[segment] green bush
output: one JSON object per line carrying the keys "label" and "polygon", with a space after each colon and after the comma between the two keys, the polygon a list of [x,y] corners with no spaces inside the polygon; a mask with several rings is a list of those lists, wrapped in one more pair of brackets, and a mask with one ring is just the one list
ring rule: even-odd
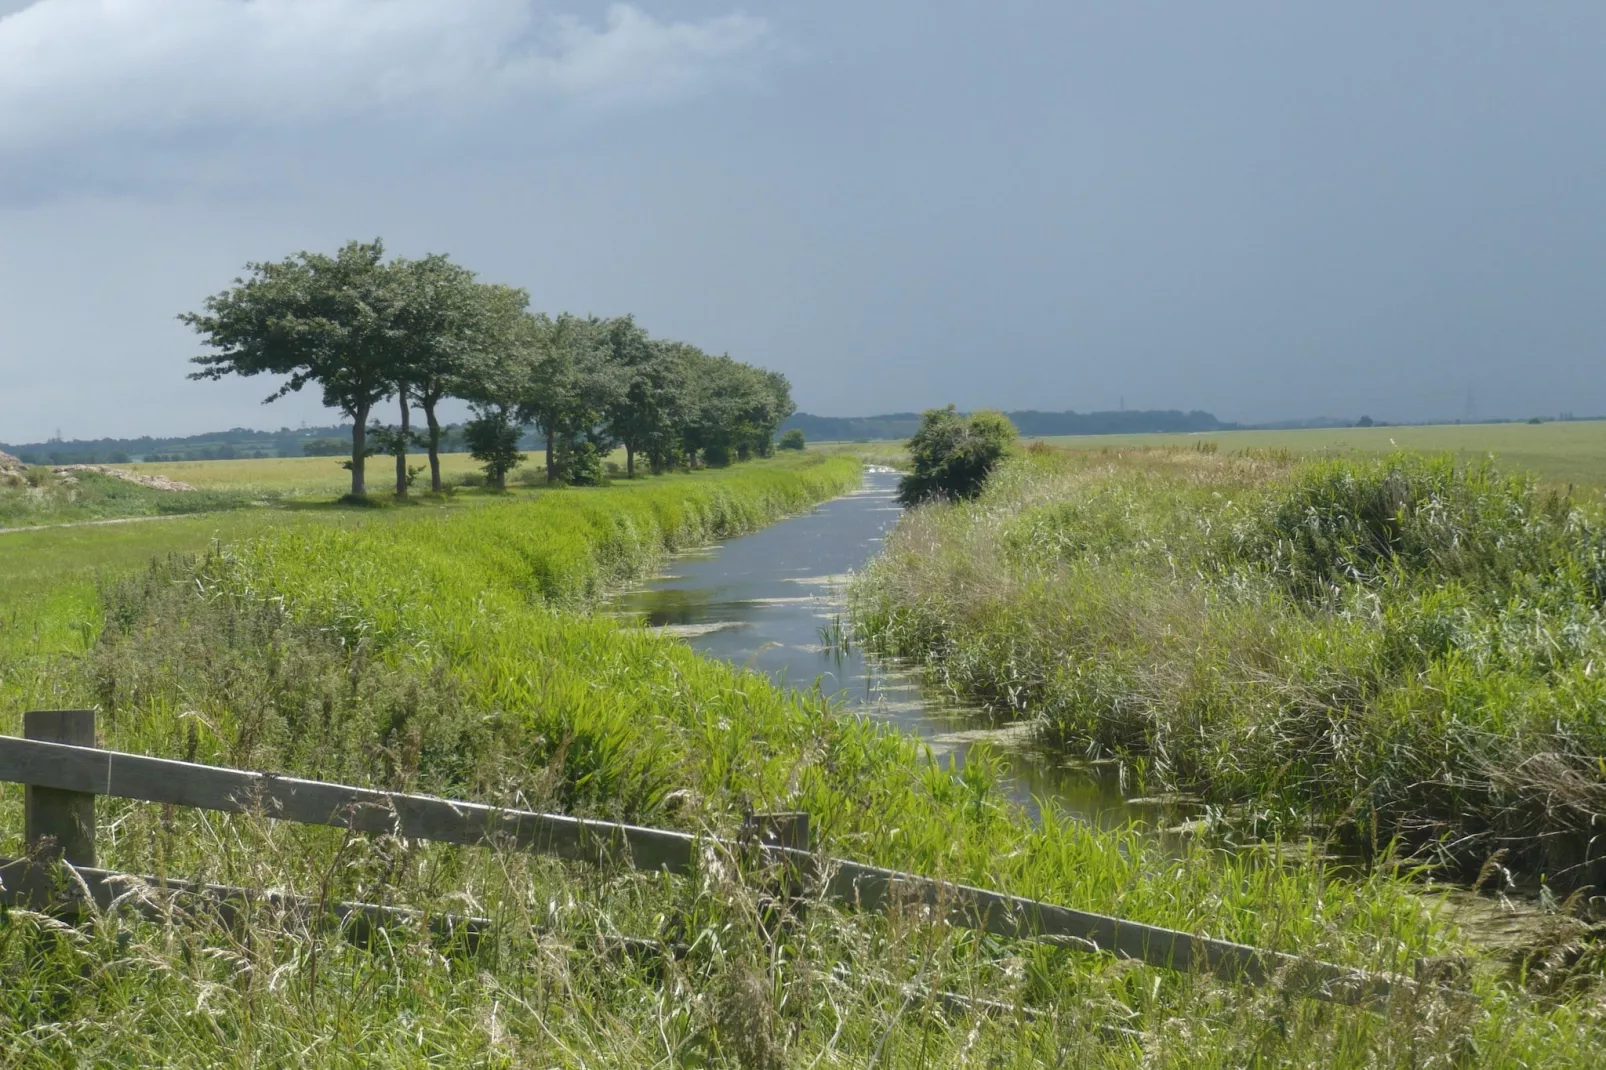
{"label": "green bush", "polygon": [[799,427],[786,430],[780,437],[776,448],[782,450],[788,450],[803,451],[806,446],[805,434]]}
{"label": "green bush", "polygon": [[555,439],[553,483],[577,486],[599,486],[605,481],[603,462],[605,443],[600,444],[590,435],[560,436]]}
{"label": "green bush", "polygon": [[910,505],[936,498],[970,499],[978,495],[988,476],[1016,446],[1018,436],[1013,424],[1001,413],[985,410],[964,416],[951,404],[945,409],[932,409],[922,413],[922,426],[907,443],[913,470],[899,481],[899,499]]}
{"label": "green bush", "polygon": [[482,464],[487,481],[496,488],[505,488],[506,476],[526,458],[517,448],[522,432],[513,422],[507,412],[495,408],[467,422],[463,427],[464,438],[469,447],[470,455]]}

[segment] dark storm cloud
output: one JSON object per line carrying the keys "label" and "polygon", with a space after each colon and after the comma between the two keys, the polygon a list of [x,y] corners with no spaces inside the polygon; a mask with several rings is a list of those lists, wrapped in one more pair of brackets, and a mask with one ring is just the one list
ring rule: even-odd
{"label": "dark storm cloud", "polygon": [[[1479,414],[1606,410],[1606,390],[1593,372],[1606,345],[1606,141],[1598,133],[1606,97],[1606,9],[1597,4],[1252,5],[842,4],[554,9],[505,0],[470,6],[439,0],[258,0],[251,16],[292,19],[274,31],[246,30],[233,0],[125,1],[161,33],[91,27],[97,2],[42,0],[28,38],[0,20],[0,326],[0,440],[68,433],[137,432],[324,418],[305,400],[259,411],[262,384],[187,384],[181,378],[193,345],[171,317],[229,281],[245,261],[382,233],[399,253],[446,250],[490,277],[530,287],[541,308],[636,313],[650,329],[786,370],[805,409],[843,415],[956,402],[1033,408],[1203,407],[1246,420],[1302,415],[1462,416],[1470,386]],[[327,41],[363,43],[338,65]]]}

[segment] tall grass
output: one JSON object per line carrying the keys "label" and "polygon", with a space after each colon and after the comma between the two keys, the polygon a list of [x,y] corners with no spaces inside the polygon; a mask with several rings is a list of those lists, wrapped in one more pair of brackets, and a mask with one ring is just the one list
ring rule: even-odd
{"label": "tall grass", "polygon": [[[279,530],[192,561],[168,560],[102,590],[103,630],[80,653],[38,659],[3,678],[6,715],[34,705],[96,704],[107,747],[726,833],[750,810],[808,809],[825,851],[1392,972],[1455,971],[1466,945],[1408,886],[1386,874],[1334,881],[1314,856],[1290,860],[1272,845],[1226,854],[1195,844],[1167,853],[1133,832],[1099,833],[1052,811],[1035,826],[998,790],[999,766],[981,752],[956,771],[935,762],[916,741],[832,709],[815,694],[779,692],[762,676],[696,657],[684,644],[584,612],[601,589],[643,572],[664,551],[747,529],[857,484],[856,461],[766,465],[630,487],[568,491],[447,517],[420,516],[346,529]],[[151,922],[118,912],[72,932],[15,910],[0,921],[0,958],[11,981],[0,996],[0,1046],[19,1063],[880,1066],[1099,1064],[1118,1066],[1417,1064],[1536,1058],[1581,1065],[1598,1049],[1600,1021],[1576,999],[1548,1009],[1489,969],[1473,970],[1466,999],[1431,992],[1376,1014],[1311,1005],[1048,946],[1004,942],[936,925],[916,912],[877,920],[815,903],[779,919],[739,860],[710,855],[693,880],[578,869],[555,862],[102,799],[103,864],[127,870],[294,891],[315,899],[390,902],[492,917],[496,938],[475,954],[402,930],[362,949],[301,919],[265,911],[239,928],[181,916]],[[5,790],[7,852],[19,850],[20,791]],[[620,936],[660,942],[667,954],[636,957]],[[1002,1003],[995,1014],[969,1009],[943,992]]]}
{"label": "tall grass", "polygon": [[941,684],[1012,715],[1030,717],[1069,746],[1126,756],[1154,782],[1253,807],[1250,816],[1337,828],[1363,849],[1401,837],[1475,870],[1497,850],[1506,864],[1571,888],[1600,880],[1591,826],[1606,807],[1606,717],[1598,669],[1606,655],[1601,526],[1593,511],[1487,467],[1402,455],[1376,461],[1296,462],[1284,455],[1226,457],[1198,449],[1097,456],[1042,455],[1023,459],[973,505],[929,507],[910,514],[853,592],[859,633],[890,653],[922,659]]}

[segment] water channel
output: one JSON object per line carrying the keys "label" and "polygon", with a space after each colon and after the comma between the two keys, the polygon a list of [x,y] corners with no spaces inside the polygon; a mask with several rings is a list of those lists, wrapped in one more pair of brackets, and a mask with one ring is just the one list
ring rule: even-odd
{"label": "water channel", "polygon": [[870,468],[861,489],[749,535],[668,560],[663,576],[615,598],[612,611],[679,635],[703,654],[766,672],[781,685],[809,689],[817,683],[846,716],[873,718],[923,738],[940,760],[962,764],[972,747],[984,741],[1008,763],[1007,787],[1012,797],[1036,816],[1040,800],[1049,800],[1084,820],[1106,827],[1135,818],[1165,818],[1171,808],[1123,798],[1116,767],[1078,762],[1059,752],[1034,745],[1026,726],[997,726],[979,711],[958,706],[922,689],[916,673],[866,654],[854,644],[832,643],[832,633],[846,629],[845,582],[849,573],[865,566],[902,513],[894,497],[898,476],[893,470]]}
{"label": "water channel", "polygon": [[[1125,799],[1114,767],[1080,762],[1060,751],[1034,745],[1029,730],[993,724],[982,711],[968,709],[922,689],[917,673],[869,656],[855,646],[834,648],[822,631],[846,625],[845,580],[874,556],[902,512],[894,499],[897,473],[871,468],[861,489],[755,533],[669,559],[662,575],[615,598],[611,610],[679,635],[701,653],[766,672],[782,686],[809,688],[815,684],[840,707],[841,715],[872,718],[924,739],[940,761],[963,764],[971,748],[984,741],[1007,762],[1006,789],[1036,819],[1042,800],[1102,828],[1137,819],[1152,830],[1163,830],[1198,814],[1196,809],[1169,799]],[[1453,916],[1475,942],[1488,947],[1511,947],[1530,939],[1545,918],[1537,903],[1515,893],[1495,898],[1442,885],[1424,897]]]}

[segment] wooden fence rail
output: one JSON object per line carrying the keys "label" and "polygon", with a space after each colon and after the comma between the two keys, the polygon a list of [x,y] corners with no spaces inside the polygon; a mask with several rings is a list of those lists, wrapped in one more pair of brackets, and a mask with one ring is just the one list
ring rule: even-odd
{"label": "wooden fence rail", "polygon": [[[76,867],[94,869],[94,797],[101,795],[227,812],[258,812],[276,819],[456,844],[512,849],[590,863],[622,862],[641,870],[684,874],[694,869],[702,847],[737,851],[741,845],[680,832],[362,788],[95,749],[92,711],[37,711],[25,714],[25,739],[0,736],[0,780],[27,785],[27,839],[31,847],[46,837],[54,840],[62,858]],[[1207,971],[1225,979],[1250,984],[1276,983],[1297,994],[1343,1004],[1377,1006],[1412,980],[1368,973],[1329,963],[850,861],[818,857],[808,849],[806,814],[757,845],[766,861],[789,866],[802,880],[817,882],[829,899],[865,910],[925,909],[953,924],[1011,938],[1038,939],[1088,951],[1101,951],[1166,969]]]}

